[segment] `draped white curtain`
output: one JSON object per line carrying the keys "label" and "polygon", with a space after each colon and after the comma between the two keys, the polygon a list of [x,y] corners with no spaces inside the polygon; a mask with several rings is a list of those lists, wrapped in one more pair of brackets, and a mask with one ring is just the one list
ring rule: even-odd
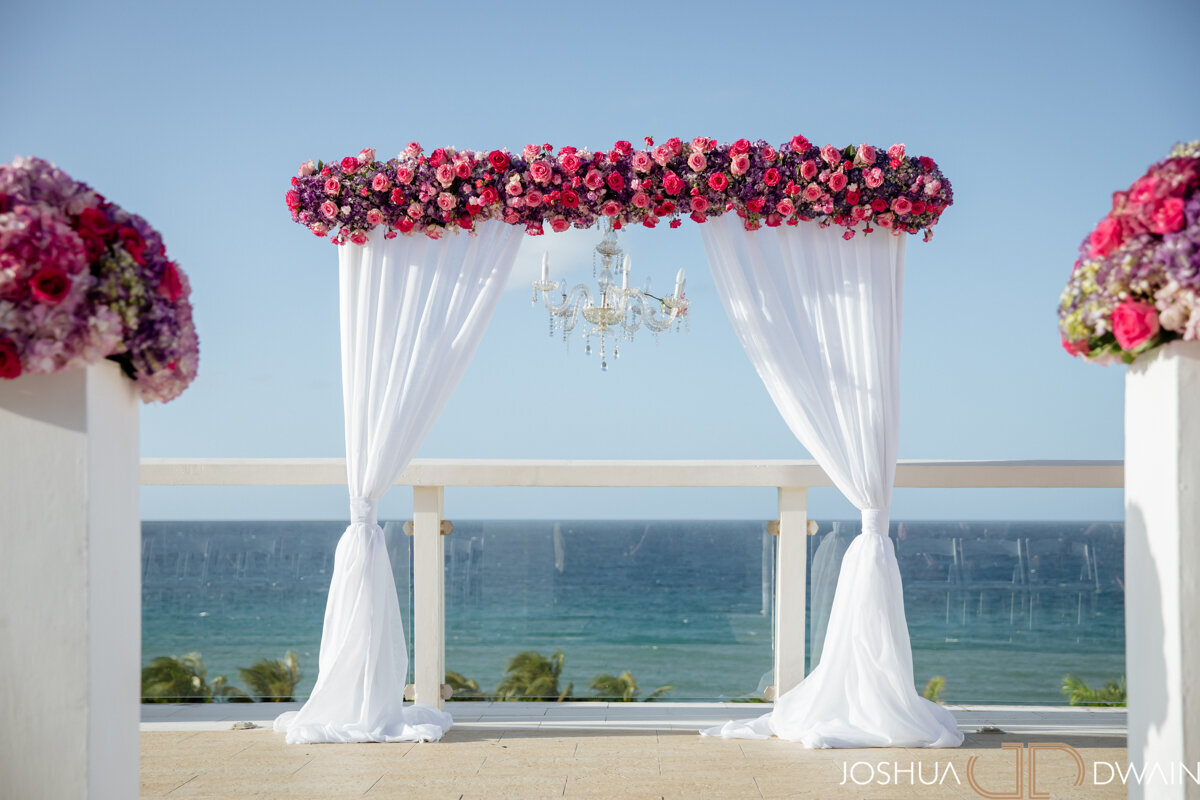
{"label": "draped white curtain", "polygon": [[737,335],[788,426],[845,495],[862,512],[863,528],[845,551],[833,600],[820,662],[802,682],[777,700],[773,712],[758,719],[736,721],[701,732],[714,737],[764,738],[772,734],[813,747],[944,747],[961,745],[962,737],[950,712],[916,694],[900,576],[888,530],[898,439],[899,363],[905,239],[882,230],[844,241],[840,229],[809,224],[746,231],[739,217],[727,213],[702,226],[703,241],[719,295]]}
{"label": "draped white curtain", "polygon": [[434,240],[419,235],[386,240],[378,228],[364,246],[346,245],[340,248],[341,340],[346,449],[351,522],[338,543],[320,647],[318,679],[310,698],[300,710],[280,716],[274,730],[286,731],[288,743],[439,740],[451,726],[451,716],[429,705],[403,703],[408,664],[404,632],[393,574],[375,507],[427,435],[465,370],[496,307],[520,245],[520,229],[495,220],[480,224],[476,236],[457,234]]}

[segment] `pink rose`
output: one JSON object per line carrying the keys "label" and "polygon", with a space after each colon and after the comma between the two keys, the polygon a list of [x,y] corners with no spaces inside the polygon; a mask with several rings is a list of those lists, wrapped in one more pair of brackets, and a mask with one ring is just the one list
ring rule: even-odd
{"label": "pink rose", "polygon": [[750,164],[749,156],[743,153],[734,156],[731,162],[730,169],[731,173],[736,176],[742,176],[748,171]]}
{"label": "pink rose", "polygon": [[404,157],[412,158],[418,156],[422,151],[422,147],[416,142],[410,142],[401,155]]}
{"label": "pink rose", "polygon": [[289,190],[285,195],[285,201],[289,209],[294,210],[299,207],[301,202],[299,193],[294,190]]}
{"label": "pink rose", "polygon": [[889,228],[892,226],[894,220],[892,213],[884,213],[876,216],[876,223],[882,227]]}
{"label": "pink rose", "polygon": [[830,166],[838,164],[841,160],[841,154],[838,149],[831,145],[826,145],[820,149],[821,158]]}
{"label": "pink rose", "polygon": [[531,144],[524,145],[522,152],[522,157],[527,161],[532,161],[538,157],[540,153],[540,149],[537,145]]}
{"label": "pink rose", "polygon": [[573,153],[566,153],[559,156],[559,161],[564,171],[569,174],[573,174],[581,167],[581,159]]}
{"label": "pink rose", "polygon": [[807,138],[801,135],[796,135],[791,140],[789,144],[792,151],[796,153],[802,153],[808,150],[811,146],[811,144]]}
{"label": "pink rose", "polygon": [[447,211],[453,209],[457,204],[457,199],[453,194],[446,192],[442,192],[438,194],[437,203],[442,210]]}
{"label": "pink rose", "polygon": [[363,245],[367,243],[368,237],[366,233],[362,231],[356,231],[350,235],[350,242],[359,245]]}
{"label": "pink rose", "polygon": [[840,170],[829,177],[829,182],[830,188],[835,192],[839,192],[846,187],[848,180],[847,176]]}
{"label": "pink rose", "polygon": [[842,237],[843,239],[848,241],[854,237],[855,233],[854,229],[848,229],[843,232]]}
{"label": "pink rose", "polygon": [[389,188],[390,183],[386,175],[382,172],[375,175],[372,181],[372,188],[376,191],[385,191]]}
{"label": "pink rose", "polygon": [[410,217],[415,220],[420,218],[423,214],[423,209],[420,203],[413,202],[409,206],[406,213]]}
{"label": "pink rose", "polygon": [[404,167],[399,167],[396,174],[396,178],[399,183],[407,185],[410,184],[413,179],[414,175],[413,171]]}
{"label": "pink rose", "polygon": [[856,153],[856,161],[858,166],[867,165],[873,165],[877,157],[877,153],[874,147],[865,143],[861,143]]}
{"label": "pink rose", "polygon": [[903,159],[905,156],[905,143],[897,143],[888,148],[888,155],[890,159],[897,160]]}
{"label": "pink rose", "polygon": [[868,188],[877,188],[882,185],[884,178],[882,170],[877,167],[864,171],[863,176],[864,182]]}
{"label": "pink rose", "polygon": [[549,164],[543,161],[535,161],[529,165],[530,174],[535,182],[543,184],[549,182],[552,176],[552,170]]}
{"label": "pink rose", "polygon": [[631,202],[635,207],[643,209],[648,208],[651,204],[649,196],[644,192],[639,191],[633,195]]}
{"label": "pink rose", "polygon": [[1113,333],[1120,347],[1127,351],[1132,351],[1157,334],[1160,328],[1158,316],[1154,307],[1147,303],[1136,301],[1125,301],[1114,308],[1111,320]]}
{"label": "pink rose", "polygon": [[713,173],[708,178],[708,186],[714,191],[720,192],[725,190],[728,185],[728,180],[724,174],[725,173]]}
{"label": "pink rose", "polygon": [[611,217],[620,214],[621,210],[620,204],[614,200],[609,200],[603,204],[601,211],[602,215]]}
{"label": "pink rose", "polygon": [[691,143],[691,148],[693,152],[702,154],[706,152],[710,149],[710,140],[706,137],[695,137]]}
{"label": "pink rose", "polygon": [[299,169],[298,174],[299,177],[306,177],[315,174],[316,170],[315,164],[312,160],[303,163]]}
{"label": "pink rose", "polygon": [[777,204],[776,209],[778,213],[786,217],[792,215],[795,211],[794,206],[791,200],[786,197]]}
{"label": "pink rose", "polygon": [[690,207],[693,212],[703,213],[709,208],[709,201],[702,195],[692,196],[690,203]]}
{"label": "pink rose", "polygon": [[380,225],[383,221],[383,214],[377,209],[371,209],[366,213],[366,218],[369,225],[374,226]]}
{"label": "pink rose", "polygon": [[639,172],[646,172],[650,170],[653,165],[650,155],[643,151],[633,154],[632,162],[633,168]]}
{"label": "pink rose", "polygon": [[891,209],[896,215],[901,216],[906,215],[912,211],[912,203],[906,197],[899,197],[894,199],[891,205]]}
{"label": "pink rose", "polygon": [[562,232],[566,230],[570,227],[570,223],[564,217],[552,217],[549,221],[553,231],[558,232]]}
{"label": "pink rose", "polygon": [[358,169],[359,165],[358,159],[352,156],[347,156],[341,160],[340,164],[342,169],[345,173],[351,173]]}
{"label": "pink rose", "polygon": [[808,184],[803,190],[801,194],[804,200],[810,202],[815,202],[822,196],[822,190],[815,184]]}
{"label": "pink rose", "polygon": [[340,181],[336,178],[331,177],[325,181],[324,188],[327,195],[335,196],[340,192],[341,186]]}
{"label": "pink rose", "polygon": [[652,159],[661,166],[665,166],[670,160],[672,155],[671,148],[666,145],[658,145],[652,152]]}
{"label": "pink rose", "polygon": [[454,166],[456,176],[461,179],[466,179],[470,177],[472,169],[472,165],[470,161],[465,159],[455,161]]}
{"label": "pink rose", "polygon": [[818,173],[818,165],[816,161],[809,159],[801,163],[801,175],[804,180],[812,180]]}
{"label": "pink rose", "polygon": [[315,236],[324,237],[327,233],[329,229],[327,224],[318,221],[318,222],[313,223],[309,226]]}
{"label": "pink rose", "polygon": [[583,180],[584,184],[588,189],[593,190],[601,188],[604,183],[603,177],[599,171],[591,168],[586,174]]}
{"label": "pink rose", "polygon": [[763,160],[769,163],[775,160],[777,156],[777,152],[771,145],[767,145],[760,151],[760,155]]}
{"label": "pink rose", "polygon": [[1155,198],[1157,189],[1158,181],[1157,177],[1145,176],[1135,182],[1128,192],[1128,201],[1133,204],[1142,205],[1152,202]]}
{"label": "pink rose", "polygon": [[1060,338],[1064,349],[1068,353],[1073,356],[1087,355],[1090,351],[1087,340],[1082,340],[1074,342],[1068,341],[1065,337],[1060,334]]}
{"label": "pink rose", "polygon": [[537,207],[542,203],[543,199],[542,193],[536,189],[532,189],[524,194],[525,202],[526,207]]}
{"label": "pink rose", "polygon": [[672,137],[666,142],[666,146],[670,149],[672,155],[677,156],[682,153],[682,140],[678,137]]}
{"label": "pink rose", "polygon": [[939,179],[934,179],[924,185],[924,192],[926,195],[931,197],[937,195],[943,185]]}
{"label": "pink rose", "polygon": [[450,164],[442,163],[436,170],[436,178],[443,187],[449,187],[453,182],[455,178],[455,174],[454,167]]}
{"label": "pink rose", "polygon": [[327,218],[332,220],[337,218],[338,212],[338,207],[331,201],[326,200],[320,206],[321,213]]}
{"label": "pink rose", "polygon": [[1179,197],[1168,197],[1155,209],[1151,221],[1150,228],[1153,233],[1164,234],[1176,232],[1182,229],[1185,221],[1184,214],[1184,200]]}
{"label": "pink rose", "polygon": [[750,141],[744,138],[735,141],[731,146],[730,153],[736,155],[749,153],[750,147]]}
{"label": "pink rose", "polygon": [[1107,217],[1099,223],[1094,231],[1089,236],[1089,257],[1094,258],[1103,258],[1119,247],[1122,242],[1121,228],[1119,223],[1111,217]]}
{"label": "pink rose", "polygon": [[483,188],[480,194],[480,202],[483,204],[492,204],[499,201],[499,195],[496,189],[492,186],[488,186]]}
{"label": "pink rose", "polygon": [[511,197],[519,196],[523,191],[523,187],[519,180],[514,178],[515,179],[506,184],[505,189],[506,193]]}
{"label": "pink rose", "polygon": [[369,164],[374,162],[376,151],[374,148],[364,148],[358,156],[359,162],[363,164]]}
{"label": "pink rose", "polygon": [[694,172],[701,172],[707,167],[707,161],[705,157],[701,152],[693,151],[688,158],[688,165]]}

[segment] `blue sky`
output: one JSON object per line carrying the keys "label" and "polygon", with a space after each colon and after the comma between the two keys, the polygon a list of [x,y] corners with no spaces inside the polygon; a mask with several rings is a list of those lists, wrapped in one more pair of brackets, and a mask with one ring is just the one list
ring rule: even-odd
{"label": "blue sky", "polygon": [[[4,81],[0,157],[38,154],[155,224],[192,282],[201,349],[201,377],[182,398],[166,406],[143,406],[140,445],[145,456],[250,457],[343,455],[335,248],[290,222],[282,197],[301,160],[337,158],[371,145],[386,159],[410,142],[486,149],[546,142],[597,149],[648,135],[786,141],[799,132],[818,143],[906,143],[909,152],[934,157],[954,184],[955,198],[930,244],[909,240],[902,370],[901,458],[1113,459],[1122,457],[1123,368],[1088,366],[1059,350],[1054,311],[1080,241],[1107,209],[1111,191],[1125,187],[1178,140],[1200,137],[1200,53],[1194,45],[1200,10],[1195,2],[1148,0],[1137,4],[1112,2],[659,4],[461,3],[435,10],[431,4],[204,3],[10,4],[1,12],[10,35],[0,53]],[[675,230],[630,231],[621,242],[633,259],[635,279],[665,290],[683,265],[693,306],[689,334],[638,338],[607,374],[581,346],[548,339],[545,312],[531,309],[528,282],[548,248],[556,276],[589,277],[594,230],[526,239],[512,281],[473,363],[418,456],[505,458],[807,458],[783,424],[735,339],[715,294],[694,223]],[[773,517],[772,491],[449,490],[450,517]],[[893,516],[910,518],[1120,518],[1121,492],[898,490]],[[344,488],[320,489],[145,489],[145,518],[343,518]],[[830,489],[811,498],[813,516],[849,516],[852,510]],[[411,499],[394,489],[381,513],[404,516]]]}

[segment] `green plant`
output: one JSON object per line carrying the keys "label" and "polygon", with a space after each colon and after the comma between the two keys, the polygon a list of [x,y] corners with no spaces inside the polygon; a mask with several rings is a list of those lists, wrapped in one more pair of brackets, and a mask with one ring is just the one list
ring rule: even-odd
{"label": "green plant", "polygon": [[1124,675],[1118,680],[1109,680],[1100,688],[1093,688],[1079,677],[1073,674],[1063,676],[1061,690],[1071,706],[1126,706],[1126,681]]}
{"label": "green plant", "polygon": [[215,701],[236,702],[250,702],[250,698],[239,688],[228,685],[226,675],[220,675],[209,684],[206,678],[206,670],[200,653],[192,652],[180,657],[159,656],[142,669],[142,700],[149,703],[192,702],[206,703]]}
{"label": "green plant", "polygon": [[941,696],[943,690],[946,684],[946,679],[942,676],[934,676],[930,678],[922,692],[922,697],[936,703],[942,703]]}
{"label": "green plant", "polygon": [[[636,679],[629,671],[624,671],[618,676],[606,674],[599,675],[594,678],[590,687],[599,699],[623,702],[631,702],[637,700],[638,686]],[[674,688],[674,686],[661,686],[645,697],[645,701],[652,701],[661,697]]]}
{"label": "green plant", "polygon": [[283,659],[261,659],[248,668],[238,668],[244,683],[259,700],[267,702],[293,702],[295,698],[295,688],[302,676],[300,670],[298,654],[294,651],[288,650]]}
{"label": "green plant", "polygon": [[506,676],[497,687],[496,692],[500,700],[541,701],[561,701],[570,697],[573,689],[573,683],[569,683],[564,690],[559,690],[559,681],[565,661],[565,657],[559,648],[550,658],[542,657],[537,651],[522,651],[511,659],[506,667]]}
{"label": "green plant", "polygon": [[445,674],[445,683],[453,689],[453,699],[458,700],[468,700],[482,698],[483,694],[477,681],[467,678],[459,673],[447,670]]}

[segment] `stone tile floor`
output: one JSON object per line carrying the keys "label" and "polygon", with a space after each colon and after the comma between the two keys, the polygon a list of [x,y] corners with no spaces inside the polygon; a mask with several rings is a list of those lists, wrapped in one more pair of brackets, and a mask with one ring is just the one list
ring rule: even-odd
{"label": "stone tile floor", "polygon": [[[1123,798],[1126,790],[1109,765],[1126,766],[1124,710],[1034,707],[950,707],[967,737],[961,749],[809,750],[793,742],[704,739],[695,734],[698,728],[767,711],[767,704],[451,703],[455,726],[440,743],[372,745],[288,745],[269,728],[274,715],[295,707],[283,704],[143,705],[141,791],[143,797],[322,799],[335,798],[407,798],[413,800],[494,800],[548,798],[771,800],[775,798],[976,798],[1007,792],[1009,797]],[[252,722],[263,727],[233,731],[234,722]],[[1067,749],[1039,749],[1046,744],[1066,744]]]}

